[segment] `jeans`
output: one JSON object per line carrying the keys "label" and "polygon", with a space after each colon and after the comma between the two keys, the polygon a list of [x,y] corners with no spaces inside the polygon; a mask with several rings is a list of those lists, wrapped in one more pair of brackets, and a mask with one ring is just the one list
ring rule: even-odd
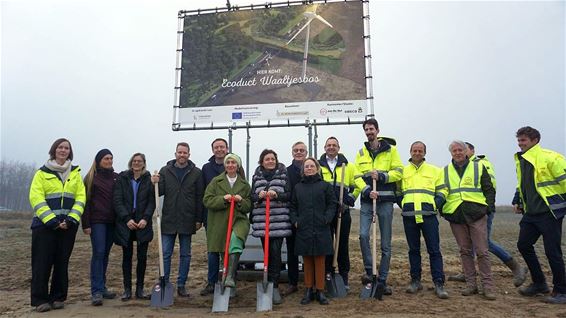
{"label": "jeans", "polygon": [[517,246],[527,265],[531,274],[532,282],[538,285],[546,283],[546,280],[534,248],[534,245],[541,236],[543,237],[544,248],[553,276],[553,292],[562,294],[566,292],[566,284],[565,265],[561,248],[562,226],[563,218],[557,219],[550,213],[530,215],[526,212],[520,222],[520,228]]}
{"label": "jeans", "polygon": [[214,285],[219,279],[220,257],[220,253],[212,252],[208,252],[207,258],[208,262],[208,273],[207,278],[208,284],[210,284]]}
{"label": "jeans", "polygon": [[[132,263],[135,237],[136,237],[135,231],[130,231],[130,238],[127,247],[122,247],[123,251],[122,270],[123,274],[124,288],[126,290],[131,290],[132,284]],[[137,254],[136,277],[136,286],[139,288],[143,288],[144,284],[144,280],[147,261],[147,254],[149,242],[137,242]]]}
{"label": "jeans", "polygon": [[[389,270],[391,257],[392,220],[393,218],[393,202],[378,202],[376,208],[377,220],[379,224],[380,234],[381,256],[381,261],[379,265],[379,281],[386,282]],[[368,275],[373,275],[372,270],[372,258],[369,232],[372,224],[373,206],[372,202],[366,202],[362,201],[360,213],[360,244],[363,260],[365,270]]]}
{"label": "jeans", "polygon": [[420,238],[422,233],[425,241],[430,262],[430,269],[433,282],[443,284],[445,280],[443,268],[443,261],[440,248],[439,227],[439,223],[436,215],[427,215],[423,217],[423,223],[416,223],[415,216],[403,216],[403,223],[409,250],[410,276],[414,280],[421,280],[422,267],[420,249],[421,243]]}
{"label": "jeans", "polygon": [[92,254],[90,270],[91,288],[91,295],[102,294],[106,289],[106,275],[110,251],[113,244],[114,228],[114,224],[97,223],[95,224],[91,224],[91,232],[90,236],[92,248]]}
{"label": "jeans", "polygon": [[162,238],[164,262],[164,279],[168,282],[170,277],[171,259],[173,252],[177,235],[179,236],[179,244],[180,248],[179,252],[180,256],[177,283],[176,282],[177,287],[184,287],[187,280],[190,268],[191,254],[191,235],[185,234],[162,234]]}
{"label": "jeans", "polygon": [[495,213],[490,213],[488,216],[487,224],[487,228],[488,242],[489,252],[490,252],[499,258],[502,262],[506,263],[512,260],[512,255],[511,255],[502,247],[493,241],[492,242],[491,237],[492,223],[495,216]]}

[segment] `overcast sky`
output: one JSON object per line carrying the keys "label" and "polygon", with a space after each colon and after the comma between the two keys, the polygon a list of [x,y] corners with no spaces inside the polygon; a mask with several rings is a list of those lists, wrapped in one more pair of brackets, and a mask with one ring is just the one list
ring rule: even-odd
{"label": "overcast sky", "polygon": [[[172,132],[174,74],[178,10],[223,7],[227,1],[87,0],[61,1],[0,1],[1,41],[1,140],[0,159],[34,163],[39,167],[47,158],[47,152],[52,142],[61,136],[71,140],[75,154],[74,162],[87,171],[98,149],[107,148],[113,150],[115,170],[124,170],[130,155],[139,151],[147,155],[149,170],[158,169],[173,157],[177,141],[188,141],[191,146],[191,159],[200,167],[211,156],[210,143],[216,137],[227,137],[227,130]],[[375,108],[382,135],[396,137],[402,160],[407,161],[410,142],[421,140],[427,144],[427,160],[442,167],[450,160],[448,144],[456,138],[474,143],[478,153],[486,154],[494,164],[498,179],[498,204],[509,204],[516,184],[513,154],[518,150],[514,133],[519,127],[530,125],[542,131],[542,146],[564,153],[566,149],[565,110],[565,7],[564,1],[540,2],[372,1],[370,6]],[[251,129],[251,169],[256,168],[258,155],[264,147],[274,148],[283,164],[291,161],[290,146],[297,140],[308,141],[306,128]],[[325,139],[332,134],[341,141],[342,151],[352,162],[365,137],[361,125],[319,127],[319,156]],[[246,138],[244,129],[234,131],[234,151],[244,156]],[[266,2],[234,1],[232,5],[262,4]]]}

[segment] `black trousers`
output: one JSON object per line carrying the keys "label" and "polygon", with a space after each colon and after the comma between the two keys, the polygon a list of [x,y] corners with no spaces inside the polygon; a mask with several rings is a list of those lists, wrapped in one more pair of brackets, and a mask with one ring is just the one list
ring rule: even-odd
{"label": "black trousers", "polygon": [[[350,270],[349,245],[349,236],[351,228],[351,224],[352,220],[349,211],[345,211],[342,215],[341,221],[340,238],[338,256],[337,263],[338,261],[338,270],[340,274],[344,279],[345,284],[348,284],[348,274]],[[333,255],[326,256],[326,272],[333,272]],[[334,237],[335,235],[338,218],[336,217],[331,224],[331,232]]]}
{"label": "black trousers", "polygon": [[[279,277],[280,279],[281,263],[281,251],[283,240],[283,238],[269,238],[269,246],[268,269],[268,281],[273,282],[274,288],[278,287]],[[262,247],[264,247],[264,238],[261,238]]]}
{"label": "black trousers", "polygon": [[523,257],[529,269],[533,283],[538,284],[544,284],[546,280],[534,248],[536,242],[542,235],[545,253],[553,275],[553,292],[564,294],[566,293],[566,282],[565,265],[561,248],[562,228],[563,218],[557,219],[550,213],[530,215],[526,212],[520,222],[520,230],[517,245],[519,251]]}
{"label": "black trousers", "polygon": [[[131,290],[132,284],[132,272],[133,246],[136,236],[134,231],[130,231],[130,236],[127,248],[122,246],[123,252],[122,268],[123,274],[123,282],[125,290]],[[143,288],[147,261],[147,254],[148,250],[149,242],[137,242],[137,254],[136,277],[136,287]]]}
{"label": "black trousers", "polygon": [[[68,270],[69,260],[74,246],[76,234],[78,226],[69,224],[69,229],[65,230],[54,230],[43,227],[32,230],[32,265],[31,298],[31,306],[38,306],[45,303],[51,303],[55,301],[64,301],[67,299],[68,287]],[[48,286],[51,277],[51,287]]]}
{"label": "black trousers", "polygon": [[289,285],[297,286],[299,277],[299,257],[295,254],[294,249],[295,251],[295,244],[296,230],[293,226],[292,232],[292,236],[285,238],[287,250],[287,261],[288,275]]}

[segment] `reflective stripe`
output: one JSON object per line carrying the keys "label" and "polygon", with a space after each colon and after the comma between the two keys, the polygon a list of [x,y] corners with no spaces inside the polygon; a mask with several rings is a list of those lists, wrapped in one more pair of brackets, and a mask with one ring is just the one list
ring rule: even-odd
{"label": "reflective stripe", "polygon": [[68,214],[70,210],[68,209],[61,209],[57,210],[53,210],[52,212],[56,215],[66,215]]}
{"label": "reflective stripe", "polygon": [[376,191],[378,192],[378,196],[394,196],[395,194],[395,192],[393,191]]}
{"label": "reflective stripe", "polygon": [[72,193],[66,192],[64,192],[62,196],[65,198],[69,198],[74,199],[75,197],[76,196]]}
{"label": "reflective stripe", "polygon": [[359,155],[362,156],[364,155],[364,152],[362,147],[359,151]]}
{"label": "reflective stripe", "polygon": [[403,191],[403,195],[410,194],[427,194],[433,196],[436,194],[432,191],[423,189],[408,189],[410,190]]}
{"label": "reflective stripe", "polygon": [[563,203],[551,204],[550,203],[549,208],[554,211],[554,210],[558,210],[561,209],[566,208],[566,202],[561,202]]}
{"label": "reflective stripe", "polygon": [[420,215],[425,216],[430,215],[434,215],[438,214],[434,211],[404,211],[400,214],[402,214],[402,216],[415,216]]}
{"label": "reflective stripe", "polygon": [[41,220],[45,219],[48,215],[49,215],[53,213],[53,211],[49,210],[48,210],[44,212],[37,217]]}
{"label": "reflective stripe", "polygon": [[444,182],[448,189],[449,192],[450,190],[450,184],[448,166],[445,166],[444,171],[444,178],[445,182]]}
{"label": "reflective stripe", "polygon": [[75,201],[74,204],[78,205],[84,208],[85,206],[85,204],[83,202],[79,201]]}
{"label": "reflective stripe", "polygon": [[566,174],[564,174],[553,180],[537,183],[537,186],[540,187],[548,186],[553,185],[557,185],[562,181],[566,179]]}
{"label": "reflective stripe", "polygon": [[79,216],[79,219],[82,214],[81,212],[75,209],[70,209],[72,210],[68,213],[71,214],[75,214]]}
{"label": "reflective stripe", "polygon": [[481,188],[480,189],[476,188],[459,188],[451,190],[451,193],[468,192],[483,192]]}
{"label": "reflective stripe", "polygon": [[75,210],[71,211],[68,215],[69,216],[76,215],[79,220],[81,217],[81,215],[74,212],[77,210]]}
{"label": "reflective stripe", "polygon": [[47,199],[50,199],[61,198],[63,194],[59,192],[60,193],[54,193],[48,194],[44,197]]}
{"label": "reflective stripe", "polygon": [[37,213],[37,209],[38,211],[41,207],[48,206],[46,202],[42,202],[38,204],[33,208]]}
{"label": "reflective stripe", "polygon": [[473,161],[474,167],[474,187],[478,188],[479,178],[479,161]]}
{"label": "reflective stripe", "polygon": [[389,173],[387,172],[382,173],[386,176],[385,177],[384,183],[388,183],[389,179]]}
{"label": "reflective stripe", "polygon": [[366,191],[368,189],[370,189],[370,187],[371,186],[367,185],[361,190],[362,193]]}
{"label": "reflective stripe", "polygon": [[391,170],[397,171],[401,173],[403,173],[403,168],[401,167],[397,167]]}
{"label": "reflective stripe", "polygon": [[434,189],[438,191],[439,190],[443,189],[447,187],[445,184],[443,184],[438,186]]}

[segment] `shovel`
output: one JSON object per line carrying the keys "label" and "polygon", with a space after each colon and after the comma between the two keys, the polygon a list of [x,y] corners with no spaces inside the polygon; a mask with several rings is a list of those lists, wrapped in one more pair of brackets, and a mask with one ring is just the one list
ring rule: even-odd
{"label": "shovel", "polygon": [[[362,281],[364,284],[359,298],[364,299],[376,298],[381,301],[385,290],[385,286],[377,280],[376,250],[377,241],[376,222],[376,211],[377,199],[373,199],[373,206],[372,229],[372,240],[373,238],[372,247],[372,278],[366,281],[363,277]],[[377,191],[376,182],[373,178],[373,191]]]}
{"label": "shovel", "polygon": [[338,256],[339,248],[341,225],[342,214],[343,210],[344,186],[345,170],[346,166],[344,162],[342,165],[340,189],[339,202],[336,231],[334,243],[333,267],[334,271],[326,281],[326,287],[330,297],[337,298],[344,298],[347,294],[347,290],[346,290],[343,278],[338,272],[338,264],[337,260]]}
{"label": "shovel", "polygon": [[269,241],[270,207],[270,198],[267,194],[266,199],[265,227],[264,246],[263,279],[261,282],[257,282],[257,296],[256,311],[260,312],[263,311],[272,311],[273,301],[272,297],[273,295],[273,289],[274,287],[272,282],[268,282],[268,273],[269,251]]}
{"label": "shovel", "polygon": [[[173,303],[173,288],[171,283],[165,279],[164,274],[164,270],[163,251],[161,233],[161,219],[159,205],[159,190],[158,185],[156,182],[154,186],[155,190],[155,196],[156,204],[155,211],[158,234],[159,266],[159,280],[154,286],[152,290],[150,305],[152,307],[170,307]],[[154,173],[157,174],[157,171]]]}
{"label": "shovel", "polygon": [[221,282],[217,282],[215,285],[213,303],[212,312],[227,312],[228,310],[230,297],[232,288],[224,285],[226,277],[228,272],[229,254],[229,249],[231,237],[235,201],[233,195],[230,201],[230,207],[225,246],[223,267],[222,276]]}

